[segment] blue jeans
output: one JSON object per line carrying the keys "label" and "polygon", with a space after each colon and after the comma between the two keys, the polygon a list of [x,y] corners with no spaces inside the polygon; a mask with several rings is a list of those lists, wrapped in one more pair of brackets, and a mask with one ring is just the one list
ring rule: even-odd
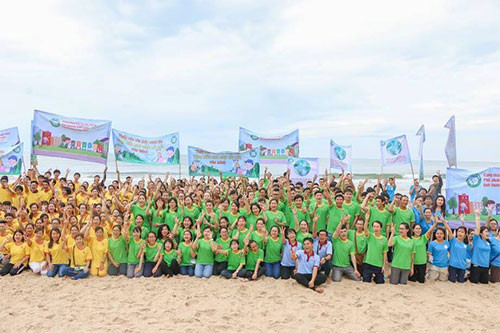
{"label": "blue jeans", "polygon": [[63,277],[63,274],[64,270],[69,266],[65,264],[53,264],[54,269],[52,271],[50,270],[47,271],[47,276],[50,277],[55,277],[57,274],[59,277]]}
{"label": "blue jeans", "polygon": [[69,276],[73,278],[73,280],[79,280],[77,279],[88,277],[90,273],[90,269],[85,273],[83,270],[79,271],[75,271],[75,269],[70,267],[65,267],[65,268],[63,271],[63,276]]}
{"label": "blue jeans", "polygon": [[450,282],[455,282],[464,283],[465,281],[465,269],[462,269],[451,266],[448,267],[449,276],[448,278]]}
{"label": "blue jeans", "polygon": [[213,265],[211,264],[198,264],[198,262],[195,266],[194,273],[195,276],[199,278],[206,277],[204,278],[208,278],[212,275],[213,269]]}
{"label": "blue jeans", "polygon": [[269,263],[265,262],[264,264],[265,270],[265,276],[270,277],[277,279],[280,277],[280,268],[281,266],[279,261],[274,263]]}
{"label": "blue jeans", "polygon": [[186,275],[193,276],[194,274],[194,266],[190,265],[191,266],[180,266],[180,274],[182,275]]}

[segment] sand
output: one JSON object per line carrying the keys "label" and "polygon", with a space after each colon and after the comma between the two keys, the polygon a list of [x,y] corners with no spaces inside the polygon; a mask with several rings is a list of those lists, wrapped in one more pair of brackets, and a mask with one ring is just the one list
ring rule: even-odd
{"label": "sand", "polygon": [[388,284],[381,286],[344,280],[340,283],[327,283],[323,294],[319,294],[300,286],[293,280],[284,281],[267,278],[253,282],[230,281],[217,277],[202,280],[186,277],[129,279],[122,277],[89,278],[78,281],[36,276],[29,271],[18,277],[0,277],[2,294],[1,327],[3,332],[90,332],[154,332],[159,331],[194,332],[205,330],[212,332],[234,331],[273,332],[293,331],[340,332],[388,332],[395,331],[418,332],[450,332],[481,331],[498,332],[500,328],[497,317],[500,285],[478,285],[429,282],[422,285],[394,286]]}

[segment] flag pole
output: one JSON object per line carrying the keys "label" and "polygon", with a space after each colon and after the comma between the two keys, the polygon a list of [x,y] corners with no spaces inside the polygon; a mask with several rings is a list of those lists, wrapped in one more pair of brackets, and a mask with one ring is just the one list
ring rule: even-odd
{"label": "flag pole", "polygon": [[178,175],[178,179],[181,179],[181,161],[179,157],[179,162]]}
{"label": "flag pole", "polygon": [[410,159],[410,163],[412,175],[412,181],[415,179],[414,170],[412,161]]}

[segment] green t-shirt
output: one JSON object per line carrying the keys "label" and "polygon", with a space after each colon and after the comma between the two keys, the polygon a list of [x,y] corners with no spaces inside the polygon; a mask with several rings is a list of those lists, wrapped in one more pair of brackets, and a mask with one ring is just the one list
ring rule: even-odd
{"label": "green t-shirt", "polygon": [[400,269],[407,270],[411,269],[411,263],[412,253],[414,253],[414,244],[413,239],[410,238],[404,239],[399,236],[393,236],[393,254],[392,267],[398,268]]}
{"label": "green t-shirt", "polygon": [[[356,246],[357,244],[357,250],[359,254],[362,254],[366,252],[367,242],[366,237],[364,232],[358,233],[354,230],[348,230],[347,233],[348,233],[348,237],[353,243],[355,251],[356,251]],[[356,237],[356,243],[355,242],[355,238],[353,237]]]}
{"label": "green t-shirt", "polygon": [[380,211],[377,207],[370,207],[370,212],[369,231],[373,233],[373,223],[374,221],[378,221],[382,223],[381,235],[386,236],[386,227],[389,223],[390,224],[391,215],[384,207],[384,211]]}
{"label": "green t-shirt", "polygon": [[277,210],[279,211],[274,212],[268,211],[265,212],[266,215],[268,220],[266,224],[266,228],[270,233],[270,229],[274,226],[278,226],[280,229],[280,226],[276,223],[275,218],[280,223],[285,223],[286,225],[286,220],[285,216],[282,211]]}
{"label": "green t-shirt", "polygon": [[157,216],[157,211],[155,208],[150,208],[151,216],[152,231],[156,233],[158,232],[159,226],[154,226],[156,225],[160,225],[165,223],[165,218],[166,210],[161,210],[158,214],[160,216]]}
{"label": "green t-shirt", "polygon": [[292,208],[291,209],[288,205],[287,207],[287,211],[286,215],[287,221],[287,225],[288,227],[297,231],[299,228],[300,222],[304,220],[308,223],[310,229],[312,229],[312,221],[311,219],[308,211],[304,212],[303,213],[302,209],[297,209],[297,224],[295,221],[294,215],[292,209],[296,207],[294,203]]}
{"label": "green t-shirt", "polygon": [[344,208],[350,216],[349,221],[349,225],[351,229],[353,226],[355,217],[361,215],[361,211],[360,206],[359,204],[353,201],[352,200],[350,204],[346,204],[344,201],[343,206]]}
{"label": "green t-shirt", "polygon": [[413,238],[415,256],[414,254],[414,263],[415,265],[419,265],[426,264],[427,262],[427,252],[426,245],[428,241],[428,239],[425,234],[421,236]]}
{"label": "green t-shirt", "polygon": [[109,237],[108,240],[108,249],[111,255],[116,262],[120,264],[127,263],[127,248],[126,241],[121,235],[116,239],[112,238],[114,237]]}
{"label": "green t-shirt", "polygon": [[246,264],[245,269],[249,271],[254,271],[255,269],[256,264],[259,259],[262,260],[264,259],[264,253],[262,249],[258,249],[257,253],[252,251],[250,249],[246,257]]}
{"label": "green t-shirt", "polygon": [[263,237],[262,233],[261,235],[258,231],[253,231],[251,235],[250,236],[249,240],[254,240],[258,245],[260,249],[264,249]]}
{"label": "green t-shirt", "polygon": [[231,250],[229,250],[228,255],[228,264],[227,269],[230,271],[236,271],[240,264],[245,264],[245,257],[242,250],[238,250],[236,253]]}
{"label": "green t-shirt", "polygon": [[154,259],[158,251],[158,247],[159,243],[157,241],[153,246],[149,245],[149,242],[146,246],[144,250],[145,252],[145,262],[154,262]]}
{"label": "green t-shirt", "polygon": [[139,207],[138,203],[134,204],[130,207],[130,211],[132,212],[133,216],[133,221],[135,221],[135,220],[138,215],[142,215],[146,224],[147,219],[146,210],[148,205],[144,205],[144,207]]}
{"label": "green t-shirt", "polygon": [[[217,238],[216,243],[221,250],[230,250],[230,243],[232,239],[228,237],[225,241],[221,237]],[[215,256],[215,261],[218,262],[223,262],[227,261],[227,256],[223,254],[219,253]]]}
{"label": "green t-shirt", "polygon": [[395,234],[399,236],[399,228],[400,224],[406,222],[410,227],[412,222],[416,221],[415,220],[413,209],[409,208],[407,208],[404,210],[398,207],[394,207],[394,212],[392,218],[395,228]]}
{"label": "green t-shirt", "polygon": [[178,211],[179,212],[174,212],[166,211],[164,214],[164,222],[170,229],[172,232],[175,226],[175,217],[177,217],[178,221],[181,222],[182,220],[182,214]]}
{"label": "green t-shirt", "polygon": [[304,239],[309,237],[312,238],[312,234],[310,233],[303,233],[299,230],[297,233],[296,238],[299,243],[303,246],[303,243]]}
{"label": "green t-shirt", "polygon": [[191,217],[193,221],[193,224],[195,224],[200,214],[200,208],[196,206],[192,206],[191,209],[185,206],[183,212],[184,217]]}
{"label": "green t-shirt", "polygon": [[382,267],[384,263],[384,252],[388,252],[388,243],[387,238],[381,235],[380,237],[376,237],[373,233],[369,233],[367,240],[367,252],[364,258],[364,263],[370,264],[370,265],[378,267]]}
{"label": "green t-shirt", "polygon": [[191,244],[187,244],[184,242],[183,242],[179,244],[179,248],[181,251],[181,261],[180,266],[190,266],[194,265],[192,263]]}
{"label": "green t-shirt", "polygon": [[133,264],[133,265],[137,264],[141,261],[140,260],[137,256],[140,250],[140,247],[144,240],[140,240],[136,242],[134,239],[131,239],[129,243],[129,247],[127,261],[128,264]]}
{"label": "green t-shirt", "polygon": [[[327,227],[327,232],[331,234],[333,234],[335,231],[340,222],[341,218],[349,214],[347,212],[342,206],[342,208],[338,208],[335,204],[335,203],[330,207],[329,208],[329,217]],[[320,230],[322,229],[317,229]]]}
{"label": "green t-shirt", "polygon": [[196,263],[199,264],[208,265],[212,265],[214,262],[214,253],[212,249],[211,242],[210,240],[200,239],[198,242],[197,256]]}
{"label": "green t-shirt", "polygon": [[280,236],[275,240],[274,241],[271,237],[267,237],[266,242],[265,253],[264,262],[269,263],[273,263],[281,261],[281,255],[283,248],[283,242]]}
{"label": "green t-shirt", "polygon": [[243,231],[239,231],[238,229],[233,229],[231,232],[231,238],[233,238],[236,233],[238,233],[238,237],[239,247],[242,248],[244,247],[244,240],[246,236],[250,231],[250,230],[245,228]]}
{"label": "green t-shirt", "polygon": [[354,244],[351,240],[347,239],[345,241],[337,237],[332,239],[333,251],[333,265],[339,267],[347,267],[351,265],[350,260],[350,254],[355,254]]}
{"label": "green t-shirt", "polygon": [[165,249],[163,252],[163,259],[166,264],[170,267],[172,262],[172,260],[177,260],[177,252],[173,249],[171,249],[168,253]]}
{"label": "green t-shirt", "polygon": [[262,214],[257,215],[257,216],[255,215],[251,212],[250,214],[246,214],[245,212],[244,216],[246,217],[247,221],[246,228],[251,228],[249,227],[253,226],[253,230],[256,230],[256,222],[258,219],[263,217]]}
{"label": "green t-shirt", "polygon": [[[316,210],[315,214],[319,216],[317,223],[317,229],[318,231],[327,229],[327,219],[329,211],[329,206],[323,202],[322,203]],[[311,214],[314,210],[315,206],[316,205],[311,203],[310,208],[309,206],[309,211]],[[311,223],[313,222],[314,216],[311,219]]]}

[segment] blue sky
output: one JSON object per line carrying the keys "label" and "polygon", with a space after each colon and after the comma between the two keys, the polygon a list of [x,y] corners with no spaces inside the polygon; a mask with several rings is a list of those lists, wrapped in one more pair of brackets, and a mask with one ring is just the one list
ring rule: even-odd
{"label": "blue sky", "polygon": [[28,141],[29,123],[34,109],[87,118],[112,119],[114,128],[141,135],[159,135],[179,131],[184,154],[188,144],[214,151],[237,150],[238,126],[271,135],[300,128],[301,155],[328,157],[330,138],[341,144],[353,144],[353,158],[379,158],[378,141],[406,133],[415,159],[419,141],[415,134],[422,123],[427,131],[425,158],[443,161],[447,130],[442,127],[451,115],[456,115],[458,160],[500,162],[500,2],[494,0],[477,2],[456,0],[424,2],[388,1],[263,1],[257,0],[171,1],[43,1],[3,3],[0,13],[0,108],[3,128],[18,126],[24,139]]}

